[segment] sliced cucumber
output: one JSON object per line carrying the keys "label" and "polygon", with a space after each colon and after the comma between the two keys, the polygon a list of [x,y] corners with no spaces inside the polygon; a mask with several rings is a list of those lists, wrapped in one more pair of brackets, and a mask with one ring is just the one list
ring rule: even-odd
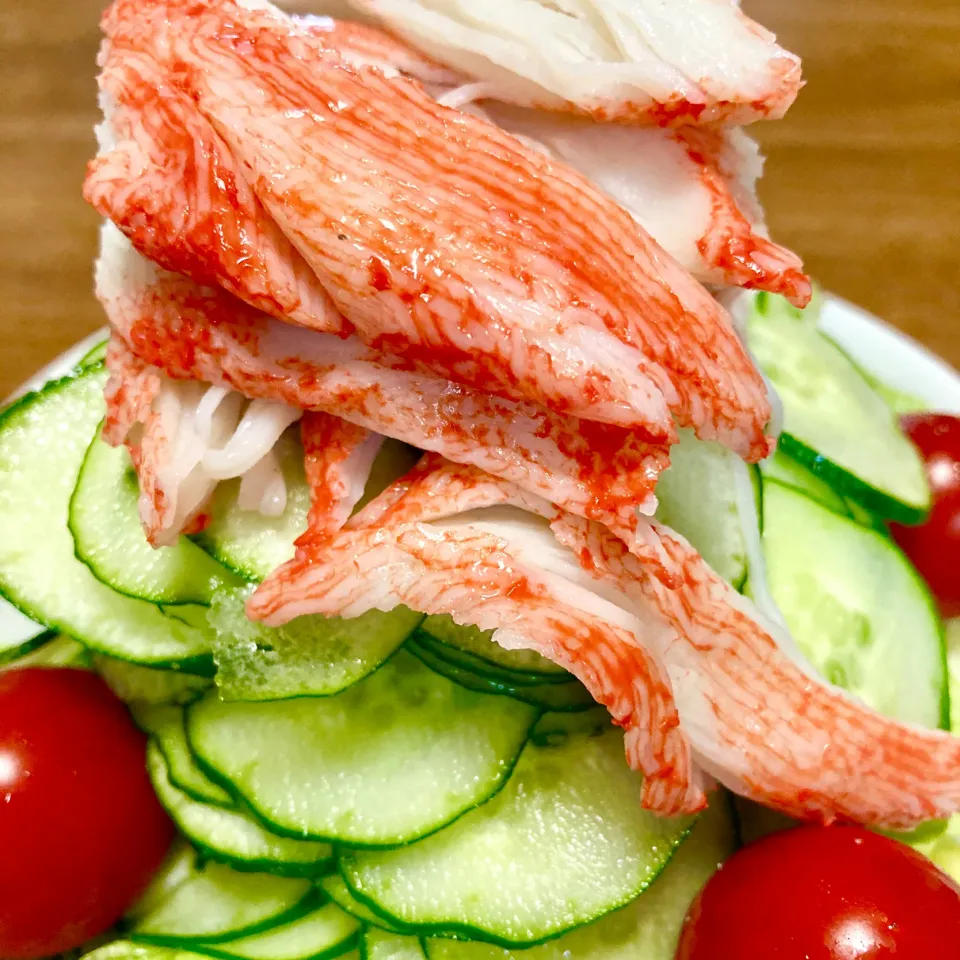
{"label": "sliced cucumber", "polygon": [[365,845],[403,844],[441,827],[497,791],[509,775],[537,714],[531,707],[509,698],[472,693],[425,668],[417,659],[401,651],[372,676],[333,697],[256,703],[223,703],[210,696],[187,709],[187,728],[190,745],[203,766],[237,793],[272,830],[291,836]]}
{"label": "sliced cucumber", "polygon": [[844,353],[803,316],[780,307],[780,297],[758,296],[747,323],[747,343],[784,403],[784,428],[779,445],[781,451],[797,460],[836,489],[878,515],[904,523],[921,522],[930,508],[930,494],[920,456],[900,429],[895,415]]}
{"label": "sliced cucumber", "polygon": [[639,806],[640,778],[628,769],[624,756],[622,733],[600,717],[590,731],[566,726],[562,717],[547,715],[528,742],[507,785],[497,796],[440,832],[407,847],[384,851],[343,850],[339,869],[355,895],[403,928],[477,938],[508,945],[537,943],[601,917],[633,900],[653,883],[691,827],[690,818],[665,819],[646,812]]}
{"label": "sliced cucumber", "polygon": [[80,669],[90,669],[92,664],[89,652],[83,645],[69,637],[52,633],[52,638],[17,658],[0,665],[0,670],[23,668],[28,666],[65,667]]}
{"label": "sliced cucumber", "polygon": [[798,490],[827,508],[844,516],[850,516],[846,501],[829,484],[792,458],[777,449],[773,456],[759,464],[763,480],[774,480]]}
{"label": "sliced cucumber", "polygon": [[341,955],[356,945],[360,928],[357,921],[334,904],[326,904],[298,919],[265,932],[228,941],[214,946],[198,945],[193,949],[211,956],[244,960],[324,960]]}
{"label": "sliced cucumber", "polygon": [[674,960],[678,937],[687,911],[693,899],[719,866],[736,848],[735,831],[726,798],[713,796],[709,810],[696,822],[687,841],[683,843],[652,886],[631,904],[588,925],[541,945],[519,951],[476,941],[461,941],[450,939],[428,939],[425,944],[429,960],[509,960],[518,956],[528,960]]}
{"label": "sliced cucumber", "polygon": [[107,351],[108,341],[105,339],[91,348],[88,352],[84,354],[78,362],[77,367],[81,370],[95,366],[105,360]]}
{"label": "sliced cucumber", "polygon": [[214,654],[218,669],[216,681],[221,698],[227,700],[262,701],[304,696],[323,696],[337,693],[366,677],[392,655],[423,619],[422,615],[400,606],[387,613],[373,610],[355,619],[327,618],[315,615],[300,617],[277,629],[249,621],[244,611],[244,604],[250,593],[249,589],[223,591],[216,596],[209,615],[209,622],[215,633]]}
{"label": "sliced cucumber", "polygon": [[146,540],[138,513],[139,486],[126,449],[110,447],[100,439],[98,428],[85,456],[70,504],[69,523],[77,555],[101,582],[120,593],[155,603],[208,605],[217,589],[234,578],[232,574],[186,537],[173,546],[154,549]]}
{"label": "sliced cucumber", "polygon": [[954,619],[947,622],[945,632],[947,647],[948,681],[951,723],[949,728],[960,736],[960,619]]}
{"label": "sliced cucumber", "polygon": [[367,960],[426,960],[424,950],[420,940],[416,937],[400,935],[382,930],[375,927],[369,927],[364,931],[361,946],[361,955]]}
{"label": "sliced cucumber", "polygon": [[320,889],[336,904],[367,926],[373,926],[391,933],[400,933],[398,929],[355,898],[343,879],[337,872],[322,878],[319,882]]}
{"label": "sliced cucumber", "polygon": [[234,808],[232,797],[222,788],[209,779],[197,765],[190,751],[185,730],[184,712],[180,706],[142,706],[134,709],[134,718],[141,727],[153,737],[163,755],[170,780],[174,786],[191,798],[201,803],[228,808]]}
{"label": "sliced cucumber", "polygon": [[83,955],[81,960],[203,960],[205,955],[188,950],[145,943],[139,943],[128,940],[114,940]]}
{"label": "sliced cucumber", "polygon": [[206,858],[225,863],[237,870],[269,873],[285,876],[315,876],[328,872],[333,860],[333,851],[329,844],[283,838],[272,835],[245,813],[198,802],[176,788],[170,781],[164,757],[156,743],[148,744],[147,761],[148,771],[159,800],[181,831]]}
{"label": "sliced cucumber", "polygon": [[661,476],[657,486],[658,507],[655,519],[680,533],[699,551],[714,571],[739,590],[747,577],[747,551],[742,531],[742,521],[738,507],[737,473],[742,467],[736,455],[720,444],[697,439],[691,431],[680,431],[680,441],[670,448],[670,466]]}
{"label": "sliced cucumber", "polygon": [[946,831],[937,838],[931,841],[913,843],[912,846],[928,857],[957,882],[960,883],[960,815],[955,815],[948,823]]}
{"label": "sliced cucumber", "polygon": [[20,659],[53,639],[57,634],[45,628],[24,615],[16,607],[0,598],[0,666]]}
{"label": "sliced cucumber", "polygon": [[766,562],[768,587],[805,655],[830,682],[849,690],[875,709],[891,717],[929,727],[947,725],[949,709],[943,631],[932,599],[916,571],[890,539],[828,510],[797,491],[772,480],[765,483],[763,547]]}
{"label": "sliced cucumber", "polygon": [[524,650],[509,650],[492,641],[492,631],[482,631],[474,626],[456,624],[451,617],[444,615],[433,615],[425,618],[419,629],[435,640],[471,656],[475,665],[477,659],[510,672],[530,677],[529,682],[552,680],[566,681],[570,676],[565,669],[534,651]]}
{"label": "sliced cucumber", "polygon": [[123,920],[124,929],[131,927],[141,918],[151,913],[169,898],[177,888],[195,876],[197,860],[196,850],[182,838],[178,838],[174,843],[164,862],[152,878],[148,887],[137,901],[126,913]]}
{"label": "sliced cucumber", "polygon": [[892,386],[880,379],[861,363],[833,337],[829,333],[823,332],[837,348],[843,352],[874,390],[887,404],[894,413],[899,416],[905,414],[933,409],[929,403],[921,398],[904,392]]}
{"label": "sliced cucumber", "polygon": [[135,922],[130,931],[131,940],[172,946],[222,942],[274,928],[303,916],[316,907],[316,896],[309,880],[240,872],[216,863],[209,863],[201,868],[197,868],[164,899]]}
{"label": "sliced cucumber", "polygon": [[211,684],[211,679],[167,669],[155,669],[96,654],[93,659],[95,669],[120,699],[132,704],[179,704],[188,703],[198,698]]}
{"label": "sliced cucumber", "polygon": [[[214,498],[211,524],[195,538],[197,543],[221,563],[248,581],[259,582],[294,555],[294,542],[306,529],[310,498],[304,470],[304,455],[297,428],[292,428],[279,440],[275,450],[287,487],[287,501],[285,511],[280,517],[270,518],[258,513],[241,510],[238,505],[240,480],[220,484]],[[358,509],[395,479],[407,472],[421,453],[398,441],[386,440],[373,465],[363,498],[358,505]]]}
{"label": "sliced cucumber", "polygon": [[443,649],[441,644],[433,643],[429,636],[415,636],[407,641],[406,649],[433,671],[467,689],[483,693],[497,694],[527,703],[540,709],[555,711],[585,711],[596,705],[586,688],[576,679],[563,683],[521,684],[496,678],[489,670],[476,671],[467,667],[449,654],[450,648]]}
{"label": "sliced cucumber", "polygon": [[538,673],[523,672],[498,666],[490,660],[473,654],[464,649],[435,639],[433,635],[418,628],[413,637],[414,642],[435,656],[454,666],[511,687],[517,686],[524,687],[552,684],[567,685],[574,679],[568,672]]}
{"label": "sliced cucumber", "polygon": [[78,639],[89,648],[117,658],[156,666],[177,663],[185,672],[209,672],[212,668],[209,641],[203,632],[167,617],[154,605],[117,594],[99,582],[74,553],[74,544],[67,525],[69,502],[86,450],[103,414],[102,390],[105,374],[97,367],[75,378],[50,383],[39,393],[24,397],[0,416],[0,592],[31,618]]}

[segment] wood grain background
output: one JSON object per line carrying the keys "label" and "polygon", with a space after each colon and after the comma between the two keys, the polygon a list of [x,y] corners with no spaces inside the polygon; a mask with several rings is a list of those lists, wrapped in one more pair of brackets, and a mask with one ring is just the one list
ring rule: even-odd
{"label": "wood grain background", "polygon": [[[754,128],[769,153],[768,173],[762,189],[774,235],[804,254],[813,273],[828,287],[891,320],[958,365],[960,351],[960,2],[943,0],[744,0],[744,6],[805,58],[808,86],[786,121]],[[96,221],[79,196],[84,165],[93,148],[91,129],[96,117],[94,75],[99,0],[64,0],[50,5],[21,0],[0,0],[0,336],[0,396],[103,319],[89,289]]]}

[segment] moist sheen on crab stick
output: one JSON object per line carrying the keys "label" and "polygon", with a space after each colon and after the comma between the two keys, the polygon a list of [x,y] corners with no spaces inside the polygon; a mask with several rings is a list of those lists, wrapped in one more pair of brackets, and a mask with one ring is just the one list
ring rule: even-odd
{"label": "moist sheen on crab stick", "polygon": [[[642,799],[655,809],[694,809],[702,799],[697,789],[706,782],[699,768],[737,792],[798,817],[828,822],[840,818],[893,829],[908,829],[926,820],[949,816],[960,808],[960,740],[947,733],[918,729],[883,717],[819,679],[787,655],[790,641],[765,624],[750,603],[712,572],[700,556],[673,531],[650,524],[680,582],[668,587],[647,562],[601,525],[559,512],[549,529],[566,551],[551,551],[542,521],[524,524],[478,509],[485,503],[503,503],[492,478],[471,494],[456,486],[446,507],[465,506],[469,512],[437,522],[435,500],[445,485],[422,480],[385,493],[386,510],[370,505],[334,538],[286,563],[262,584],[248,602],[248,613],[274,626],[306,613],[350,616],[403,604],[489,629],[503,646],[534,649],[576,673],[626,730],[630,764],[655,780]],[[680,731],[671,731],[669,749],[649,730],[650,712],[632,712],[625,705],[668,700],[677,710]],[[637,646],[645,649],[656,670],[620,669]],[[401,499],[427,486],[433,492],[404,515]],[[637,756],[635,738],[664,747],[652,756]],[[586,591],[576,573],[563,568],[564,559],[580,569],[595,587]],[[694,761],[669,763],[684,754],[688,744]],[[425,505],[426,522],[407,519]]]}
{"label": "moist sheen on crab stick", "polygon": [[[205,283],[217,282],[252,305],[303,324],[323,329],[323,311],[301,310],[299,298],[286,296],[260,297],[265,287],[285,289],[282,275],[266,285],[253,268],[279,265],[271,250],[274,239],[268,224],[261,228],[266,249],[257,259],[248,248],[250,213],[264,216],[241,183],[236,212],[232,210],[230,190],[241,179],[235,169],[226,174],[218,169],[231,163],[226,147],[196,112],[195,105],[128,43],[118,54],[108,40],[102,49],[100,85],[106,122],[101,126],[101,156],[92,164],[86,185],[87,197],[103,215],[112,218],[147,257]],[[754,187],[763,165],[755,144],[740,129],[713,130],[688,127],[674,130],[591,123],[574,118],[500,106],[488,101],[482,113],[476,105],[463,105],[578,169],[631,213],[662,247],[703,282],[748,287],[783,294],[800,307],[810,298],[810,284],[796,255],[767,239]],[[296,24],[317,35],[353,66],[373,66],[390,75],[400,74],[420,80],[444,104],[458,97],[466,78],[454,71],[436,65],[400,41],[366,25],[317,16]],[[204,261],[219,250],[226,279],[202,271]],[[306,266],[292,248],[285,250],[298,279]],[[217,249],[209,252],[210,224],[216,224]],[[280,236],[277,251],[289,244]],[[187,250],[201,262],[190,263]]]}
{"label": "moist sheen on crab stick", "polygon": [[771,442],[762,434],[770,411],[764,388],[722,308],[620,208],[569,167],[550,160],[493,125],[441,106],[414,82],[351,64],[290,21],[242,10],[228,0],[184,6],[173,2],[128,11],[120,0],[109,19],[112,40],[155,51],[224,140],[265,207],[305,257],[361,337],[381,350],[404,356],[446,377],[515,398],[523,396],[581,416],[634,426],[653,438],[672,439],[670,415],[753,459],[765,455]]}
{"label": "moist sheen on crab stick", "polygon": [[176,379],[200,381],[231,388],[247,396],[329,413],[371,430],[485,469],[574,512],[596,517],[617,516],[627,523],[637,508],[653,512],[655,480],[669,463],[667,448],[648,445],[623,428],[558,416],[532,404],[512,402],[427,375],[385,365],[387,360],[353,338],[344,339],[283,324],[250,310],[220,290],[200,287],[187,279],[161,270],[139,255],[111,224],[102,231],[102,250],[97,269],[97,293],[113,326],[140,359]]}
{"label": "moist sheen on crab stick", "polygon": [[203,284],[219,285],[257,309],[322,331],[339,332],[348,326],[315,275],[266,212],[244,180],[231,154],[188,97],[166,82],[153,60],[130,49],[116,50],[108,39],[101,49],[99,82],[105,121],[97,128],[101,154],[90,163],[83,194],[100,214],[113,220],[144,255],[169,270],[185,274]]}

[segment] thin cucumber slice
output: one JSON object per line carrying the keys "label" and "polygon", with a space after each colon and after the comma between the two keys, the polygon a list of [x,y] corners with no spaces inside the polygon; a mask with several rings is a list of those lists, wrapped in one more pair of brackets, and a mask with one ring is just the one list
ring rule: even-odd
{"label": "thin cucumber slice", "polygon": [[529,741],[506,787],[495,797],[444,830],[405,848],[383,851],[343,850],[339,869],[355,895],[399,925],[412,931],[462,935],[505,945],[538,943],[594,920],[632,901],[651,885],[690,830],[691,818],[664,819],[644,811],[639,804],[640,777],[629,770],[624,759],[622,733],[607,723],[590,730],[568,729],[558,717],[547,715]]}
{"label": "thin cucumber slice", "polygon": [[187,731],[191,747],[205,769],[239,795],[271,830],[291,836],[373,846],[403,844],[440,828],[495,793],[509,776],[536,716],[535,709],[509,698],[473,693],[425,668],[418,660],[401,650],[373,675],[333,697],[254,703],[223,703],[209,696],[187,709]]}
{"label": "thin cucumber slice", "polygon": [[798,490],[830,510],[845,516],[851,515],[846,502],[829,484],[792,458],[777,450],[771,457],[761,463],[759,467],[763,481],[774,480]]}
{"label": "thin cucumber slice", "polygon": [[155,742],[150,742],[147,753],[147,767],[158,798],[180,830],[206,858],[227,864],[239,871],[270,873],[285,876],[315,876],[328,872],[333,860],[333,852],[329,844],[283,838],[272,835],[245,813],[198,802],[176,788],[170,781],[162,752]]}
{"label": "thin cucumber slice", "polygon": [[74,539],[76,556],[85,563],[99,580],[112,589],[128,596],[166,605],[185,604],[209,605],[216,590],[235,577],[188,538],[181,538],[176,545],[154,549],[146,540],[138,513],[139,486],[125,447],[111,447],[100,439],[98,428],[85,456],[70,504],[69,525]]}
{"label": "thin cucumber slice", "polygon": [[827,509],[793,489],[770,480],[764,486],[764,529],[762,539],[769,589],[805,655],[830,682],[847,689],[880,712],[897,719],[930,727],[948,724],[949,714],[943,632],[932,597],[913,567],[891,540]]}
{"label": "thin cucumber slice", "polygon": [[471,653],[466,650],[435,639],[435,637],[419,628],[413,635],[416,644],[453,666],[510,687],[527,687],[548,684],[569,684],[574,678],[567,671],[551,673],[524,673],[498,666],[491,661]]}
{"label": "thin cucumber slice", "polygon": [[201,803],[228,808],[234,808],[233,799],[224,789],[209,779],[197,765],[190,751],[185,728],[184,711],[180,706],[140,706],[134,710],[134,718],[140,727],[152,736],[163,755],[171,783],[189,797]]}
{"label": "thin cucumber slice", "polygon": [[492,632],[480,630],[474,626],[457,624],[448,615],[432,615],[425,618],[420,629],[435,640],[508,671],[545,680],[558,679],[562,682],[569,678],[568,671],[534,651],[522,650],[508,650],[491,640]]}
{"label": "thin cucumber slice", "polygon": [[476,941],[461,941],[450,939],[427,939],[426,949],[429,960],[510,960],[518,956],[528,960],[673,960],[683,920],[692,901],[717,868],[736,848],[735,830],[727,801],[722,795],[715,795],[708,810],[696,822],[687,841],[682,844],[655,882],[644,894],[622,909],[609,914],[597,921],[544,944],[519,951]]}
{"label": "thin cucumber slice", "polygon": [[946,831],[939,837],[931,841],[916,842],[910,845],[935,862],[939,867],[960,884],[960,815],[955,815],[948,823]]}
{"label": "thin cucumber slice", "polygon": [[96,654],[93,658],[94,667],[119,698],[130,704],[181,704],[191,702],[199,697],[211,684],[211,679],[168,669],[155,669]]}
{"label": "thin cucumber slice", "polygon": [[736,471],[742,469],[735,454],[719,444],[696,439],[692,431],[680,431],[680,441],[670,448],[670,466],[661,476],[657,486],[658,507],[655,519],[680,533],[698,550],[714,571],[739,590],[747,576],[747,552],[738,505]]}
{"label": "thin cucumber slice", "polygon": [[208,863],[202,868],[195,869],[192,874],[151,910],[137,920],[130,930],[131,940],[174,946],[221,942],[271,929],[294,920],[316,908],[316,896],[309,880],[239,872],[217,863]]}
{"label": "thin cucumber slice", "polygon": [[889,529],[882,519],[862,506],[857,502],[845,497],[845,505],[849,516],[862,526],[867,527],[876,531],[889,538]]}
{"label": "thin cucumber slice", "polygon": [[766,296],[756,298],[747,323],[747,340],[752,353],[777,390],[784,407],[784,428],[779,444],[781,451],[797,460],[837,490],[882,517],[904,523],[920,523],[930,508],[930,494],[920,456],[900,429],[893,412],[844,353],[803,316],[780,306],[781,298]]}
{"label": "thin cucumber slice", "polygon": [[960,619],[954,619],[947,622],[945,630],[947,649],[948,675],[948,684],[951,722],[950,729],[955,733],[960,734]]}
{"label": "thin cucumber slice", "polygon": [[48,630],[24,615],[15,607],[4,600],[0,599],[0,666],[13,662],[27,655],[55,637],[55,632]]}
{"label": "thin cucumber slice", "polygon": [[421,942],[417,937],[395,934],[373,927],[368,927],[363,934],[361,946],[361,955],[367,960],[427,960]]}
{"label": "thin cucumber slice", "polygon": [[107,351],[108,341],[105,339],[91,348],[88,352],[83,355],[78,362],[77,367],[81,370],[98,365],[105,360]]}
{"label": "thin cucumber slice", "polygon": [[[294,542],[306,529],[310,498],[304,470],[304,457],[297,427],[287,431],[274,448],[287,488],[286,510],[280,517],[270,518],[238,507],[239,480],[221,483],[215,495],[210,526],[195,538],[196,542],[222,564],[250,582],[259,582],[294,555]],[[421,453],[398,441],[386,440],[374,463],[363,498],[358,505],[358,509],[395,479],[407,472]]]}
{"label": "thin cucumber slice", "polygon": [[355,946],[359,939],[360,923],[334,904],[326,904],[303,917],[265,932],[229,941],[214,946],[196,945],[195,950],[211,956],[242,960],[324,960],[341,955]]}
{"label": "thin cucumber slice", "polygon": [[26,667],[66,667],[78,669],[91,669],[91,656],[83,645],[69,637],[53,634],[52,638],[16,659],[0,665],[0,670],[15,669]]}
{"label": "thin cucumber slice", "polygon": [[880,379],[861,363],[833,337],[828,333],[824,332],[824,336],[828,337],[835,346],[844,353],[874,390],[887,404],[897,416],[933,409],[929,403],[921,398],[904,392],[888,384]]}
{"label": "thin cucumber slice", "polygon": [[244,604],[251,591],[247,589],[224,590],[215,597],[208,619],[215,634],[214,657],[218,668],[216,683],[222,700],[264,701],[304,696],[323,696],[335,694],[368,676],[393,654],[423,619],[422,615],[400,606],[387,613],[373,610],[355,619],[329,618],[313,615],[300,617],[279,628],[272,628],[249,620],[244,611]]}
{"label": "thin cucumber slice", "polygon": [[197,870],[197,852],[184,838],[178,838],[174,843],[164,862],[152,879],[147,889],[125,915],[123,921],[124,929],[134,925],[142,918],[152,913],[170,897],[183,884],[195,877]]}
{"label": "thin cucumber slice", "polygon": [[83,955],[81,960],[203,960],[205,955],[188,950],[145,943],[139,943],[129,940],[114,940]]}
{"label": "thin cucumber slice", "polygon": [[406,649],[432,670],[469,690],[505,696],[531,705],[540,709],[555,711],[582,711],[594,707],[596,703],[582,684],[574,679],[564,683],[546,683],[538,685],[518,685],[496,679],[487,671],[480,674],[437,653],[437,644],[430,645],[430,637],[423,638],[423,642],[415,635],[407,642]]}
{"label": "thin cucumber slice", "polygon": [[89,648],[120,659],[157,666],[177,663],[185,672],[209,672],[212,667],[209,642],[204,633],[181,622],[165,617],[155,605],[118,594],[99,582],[74,553],[74,543],[67,524],[69,502],[87,448],[103,414],[102,388],[106,374],[96,367],[77,377],[48,384],[40,393],[26,396],[0,416],[0,592],[31,618],[78,639]]}
{"label": "thin cucumber slice", "polygon": [[367,926],[373,926],[391,933],[401,933],[398,929],[355,898],[343,879],[337,872],[322,878],[318,884],[321,890],[336,904]]}

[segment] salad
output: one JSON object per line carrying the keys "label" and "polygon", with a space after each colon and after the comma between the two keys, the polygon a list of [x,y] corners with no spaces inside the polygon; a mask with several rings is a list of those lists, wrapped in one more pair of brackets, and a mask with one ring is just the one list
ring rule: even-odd
{"label": "salad", "polygon": [[782,116],[801,87],[800,62],[732,3],[523,0],[350,0],[349,9],[286,12],[260,0],[114,0],[104,14],[98,81],[104,117],[83,193],[104,219],[94,280],[111,332],[68,372],[11,403],[0,416],[0,645],[0,833],[14,866],[0,882],[0,957],[29,959],[75,951],[94,960],[318,960],[337,956],[426,960],[960,956],[960,740],[954,734],[960,665],[943,623],[959,614],[960,419],[930,412],[865,371],[820,325],[822,302],[796,255],[769,239],[754,189],[763,162],[744,125]]}

